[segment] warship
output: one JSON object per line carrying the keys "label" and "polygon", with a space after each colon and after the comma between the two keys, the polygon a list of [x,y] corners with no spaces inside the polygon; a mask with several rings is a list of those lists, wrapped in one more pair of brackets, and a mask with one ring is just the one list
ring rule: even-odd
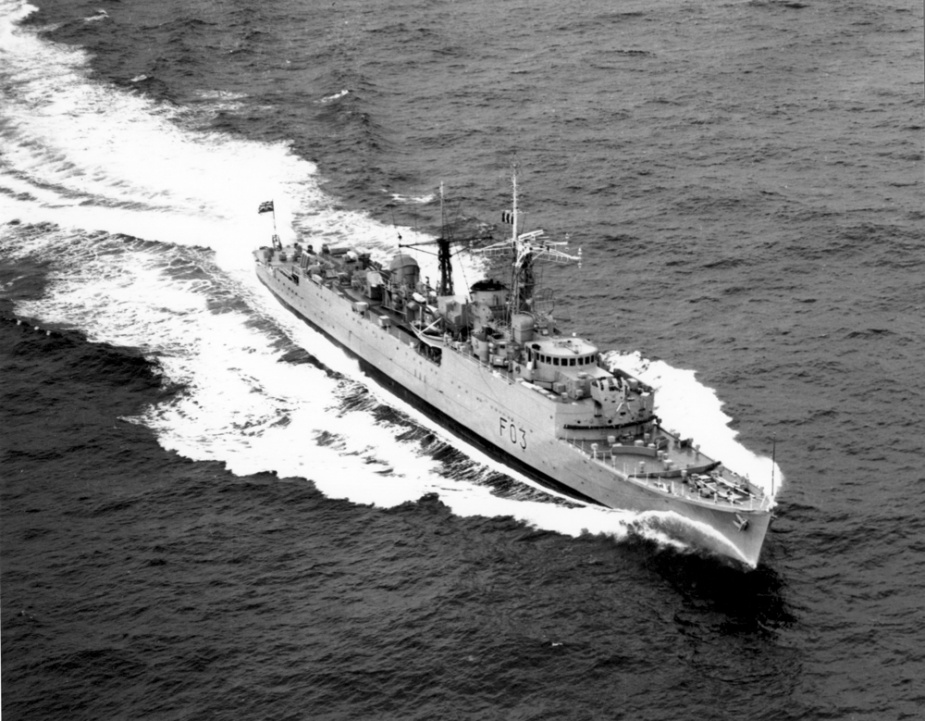
{"label": "warship", "polygon": [[771,517],[772,495],[701,451],[695,441],[663,427],[655,411],[653,388],[607,362],[592,341],[559,332],[543,293],[537,290],[536,263],[580,263],[581,253],[571,253],[567,241],[551,241],[541,229],[520,233],[516,170],[512,179],[512,207],[501,216],[512,228],[509,239],[468,248],[468,252],[504,257],[512,266],[510,282],[481,279],[461,294],[453,291],[452,240],[445,231],[435,240],[440,276],[435,288],[422,278],[419,263],[401,245],[388,263],[378,262],[363,248],[314,246],[297,242],[284,246],[276,233],[273,200],[260,204],[258,212],[274,212],[273,244],[254,251],[258,279],[288,309],[359,360],[360,368],[388,391],[415,406],[446,429],[538,483],[579,500],[615,509],[659,513],[660,528],[688,544],[750,569],[757,566]]}

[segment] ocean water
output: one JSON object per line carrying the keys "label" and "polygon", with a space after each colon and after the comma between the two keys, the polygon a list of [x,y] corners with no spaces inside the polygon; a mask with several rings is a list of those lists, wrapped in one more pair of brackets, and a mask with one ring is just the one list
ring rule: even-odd
{"label": "ocean water", "polygon": [[[8,719],[912,719],[925,714],[925,470],[925,215],[923,205],[923,10],[906,0],[771,2],[440,2],[84,2],[0,0],[0,279],[2,712]],[[526,221],[582,249],[583,265],[545,271],[561,325],[597,341],[613,360],[659,387],[659,415],[776,493],[777,507],[760,566],[747,574],[668,538],[663,518],[590,507],[537,487],[452,437],[372,384],[344,354],[285,312],[255,281],[250,252],[274,231],[259,202],[275,200],[277,230],[285,239],[362,244],[383,258],[404,242],[432,238],[440,218],[437,188],[445,182],[450,218],[467,228],[495,223],[507,206],[511,163],[517,162]],[[504,270],[461,255],[454,260],[458,286]]]}

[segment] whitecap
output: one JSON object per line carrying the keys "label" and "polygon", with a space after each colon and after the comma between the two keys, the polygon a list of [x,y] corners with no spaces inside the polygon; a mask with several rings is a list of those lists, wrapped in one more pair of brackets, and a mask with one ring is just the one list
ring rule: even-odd
{"label": "whitecap", "polygon": [[328,104],[348,95],[350,91],[348,89],[344,89],[339,92],[322,98],[319,102],[323,104]]}

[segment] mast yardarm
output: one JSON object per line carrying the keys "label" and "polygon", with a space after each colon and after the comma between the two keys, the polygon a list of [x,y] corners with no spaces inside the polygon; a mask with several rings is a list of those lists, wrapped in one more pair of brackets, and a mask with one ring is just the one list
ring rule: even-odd
{"label": "mast yardarm", "polygon": [[510,219],[512,226],[511,239],[472,251],[492,255],[504,254],[511,252],[513,256],[512,275],[512,291],[510,297],[510,316],[519,312],[531,312],[535,286],[534,263],[539,260],[544,260],[561,263],[577,262],[581,264],[581,250],[574,256],[562,250],[568,246],[568,241],[552,241],[545,238],[545,231],[537,230],[525,233],[518,233],[519,210],[518,206],[516,164],[512,173],[512,212],[501,215],[504,220]]}

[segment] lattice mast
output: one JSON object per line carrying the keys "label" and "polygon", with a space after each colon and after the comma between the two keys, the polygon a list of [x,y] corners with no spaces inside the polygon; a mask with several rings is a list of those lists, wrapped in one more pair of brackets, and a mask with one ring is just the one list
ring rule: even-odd
{"label": "lattice mast", "polygon": [[453,285],[450,243],[447,233],[447,227],[445,207],[444,188],[443,181],[440,186],[441,230],[441,236],[437,239],[438,249],[438,258],[440,277],[439,285],[437,291],[439,296],[450,296],[454,294]]}
{"label": "lattice mast", "polygon": [[518,233],[520,211],[518,205],[518,193],[516,164],[512,170],[512,211],[502,215],[503,220],[510,220],[512,227],[511,239],[475,251],[491,255],[512,253],[513,257],[509,317],[520,312],[533,313],[532,304],[535,287],[534,263],[539,260],[546,260],[560,263],[581,262],[581,250],[574,256],[561,249],[568,246],[568,241],[551,241],[544,238],[545,231],[537,230],[526,233]]}
{"label": "lattice mast", "polygon": [[459,238],[451,237],[450,228],[447,223],[444,198],[444,186],[441,182],[440,189],[441,213],[441,233],[436,239],[411,243],[399,243],[398,248],[421,248],[422,246],[437,245],[438,249],[437,254],[440,277],[436,291],[439,296],[454,296],[453,274],[451,260],[453,243],[459,244],[485,240],[485,235]]}

